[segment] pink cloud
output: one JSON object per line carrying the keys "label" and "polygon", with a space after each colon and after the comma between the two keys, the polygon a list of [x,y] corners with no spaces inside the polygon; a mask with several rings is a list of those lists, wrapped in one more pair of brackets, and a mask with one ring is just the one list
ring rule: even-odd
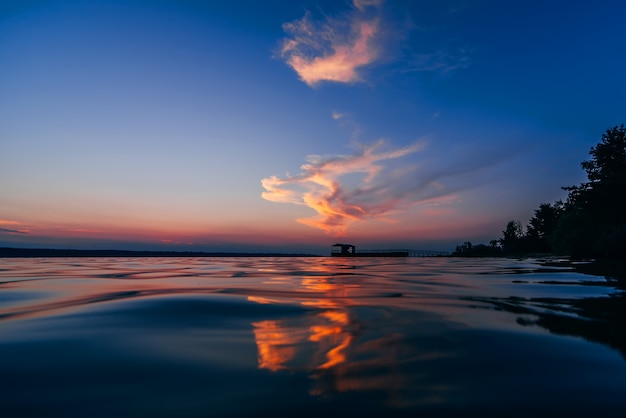
{"label": "pink cloud", "polygon": [[[11,220],[4,219],[0,219],[0,233],[15,234],[29,234],[30,230],[25,228],[15,229],[20,227],[18,226],[25,226],[22,222]],[[13,226],[10,228],[5,228],[1,226]]]}
{"label": "pink cloud", "polygon": [[373,41],[379,33],[379,22],[377,18],[369,18],[365,11],[369,8],[378,6],[380,2],[371,0],[354,1],[354,7],[351,13],[344,19],[328,19],[323,22],[313,22],[308,12],[302,19],[283,25],[284,29],[288,35],[281,50],[281,55],[286,61],[297,73],[302,81],[311,86],[321,81],[329,81],[345,83],[357,82],[361,80],[357,70],[361,67],[373,63],[378,57],[378,52]]}

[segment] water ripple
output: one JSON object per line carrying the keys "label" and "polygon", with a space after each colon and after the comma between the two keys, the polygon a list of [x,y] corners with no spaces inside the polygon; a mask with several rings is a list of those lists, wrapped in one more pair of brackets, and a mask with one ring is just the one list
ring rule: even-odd
{"label": "water ripple", "polygon": [[583,416],[602,411],[605,416],[626,407],[621,388],[626,387],[625,300],[622,281],[580,273],[562,260],[458,259],[355,259],[270,257],[266,258],[180,258],[0,259],[0,365],[3,371],[3,406],[14,416],[38,416],[44,410],[54,416],[114,416],[168,416],[177,404],[177,416],[226,416],[260,414],[279,416],[297,410],[299,416],[336,415],[341,412],[380,416],[448,415],[462,410],[467,415],[507,415],[512,408],[535,416],[550,409]]}

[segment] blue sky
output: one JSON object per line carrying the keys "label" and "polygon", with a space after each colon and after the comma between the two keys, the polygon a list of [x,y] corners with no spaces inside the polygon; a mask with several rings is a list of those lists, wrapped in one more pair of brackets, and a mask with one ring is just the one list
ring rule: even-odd
{"label": "blue sky", "polygon": [[0,245],[87,248],[142,248],[194,250],[286,250],[324,252],[338,239],[362,246],[449,249],[466,240],[480,243],[499,237],[508,219],[527,221],[539,204],[565,197],[561,188],[585,180],[580,165],[606,129],[624,122],[626,45],[622,22],[626,6],[622,2],[379,1],[27,1],[2,1],[0,8]]}

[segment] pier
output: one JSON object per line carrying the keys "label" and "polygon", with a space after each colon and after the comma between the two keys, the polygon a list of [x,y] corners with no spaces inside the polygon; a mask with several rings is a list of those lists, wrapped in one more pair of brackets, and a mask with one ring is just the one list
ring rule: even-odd
{"label": "pier", "polygon": [[452,252],[446,251],[424,250],[406,250],[409,251],[409,257],[439,257],[450,256]]}
{"label": "pier", "polygon": [[451,255],[451,252],[445,251],[426,250],[404,249],[363,250],[359,250],[357,253],[356,246],[349,244],[343,244],[339,243],[333,245],[331,248],[331,256],[338,257],[442,257]]}

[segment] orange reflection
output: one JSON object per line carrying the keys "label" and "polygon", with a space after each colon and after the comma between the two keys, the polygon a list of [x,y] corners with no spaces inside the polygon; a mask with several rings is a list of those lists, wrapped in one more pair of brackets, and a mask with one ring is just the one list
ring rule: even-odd
{"label": "orange reflection", "polygon": [[[255,339],[258,347],[258,367],[272,371],[288,369],[296,370],[318,370],[329,369],[346,361],[345,350],[351,345],[352,337],[348,329],[351,321],[345,307],[351,304],[350,290],[359,287],[336,283],[327,276],[310,276],[303,277],[300,284],[306,290],[318,294],[322,293],[324,297],[316,299],[309,299],[299,302],[304,306],[321,309],[314,314],[297,319],[283,320],[266,320],[253,323]],[[259,303],[279,303],[279,301],[259,296],[249,296],[247,300]],[[322,264],[316,269],[322,273],[331,273],[336,266]]]}
{"label": "orange reflection", "polygon": [[294,322],[283,320],[266,320],[253,323],[255,339],[258,347],[258,367],[272,371],[288,369],[296,370],[307,369],[326,369],[344,362],[346,358],[344,351],[351,343],[352,337],[344,328],[349,322],[347,313],[343,312],[322,311],[304,320],[298,320]]}
{"label": "orange reflection", "polygon": [[[300,301],[301,305],[317,309],[313,313],[277,320],[265,320],[252,323],[258,351],[258,368],[274,372],[287,370],[309,372],[310,377],[316,382],[310,393],[316,395],[332,392],[339,392],[372,390],[393,391],[400,390],[406,383],[406,379],[398,375],[403,372],[392,366],[401,363],[400,358],[406,355],[406,351],[389,348],[403,346],[401,334],[385,335],[378,334],[376,329],[370,330],[368,335],[364,335],[361,322],[352,306],[356,305],[355,300],[350,298],[360,288],[353,283],[346,283],[331,277],[316,276],[303,278],[300,283],[305,289],[323,293],[327,297]],[[248,300],[264,303],[278,302],[263,298],[249,297]],[[381,375],[380,370],[390,371]],[[366,371],[377,371],[370,374]]]}
{"label": "orange reflection", "polygon": [[258,348],[258,358],[259,368],[274,371],[280,370],[286,368],[286,363],[292,359],[296,352],[295,342],[297,342],[300,336],[296,335],[290,330],[282,329],[278,321],[268,320],[254,323],[254,333]]}

